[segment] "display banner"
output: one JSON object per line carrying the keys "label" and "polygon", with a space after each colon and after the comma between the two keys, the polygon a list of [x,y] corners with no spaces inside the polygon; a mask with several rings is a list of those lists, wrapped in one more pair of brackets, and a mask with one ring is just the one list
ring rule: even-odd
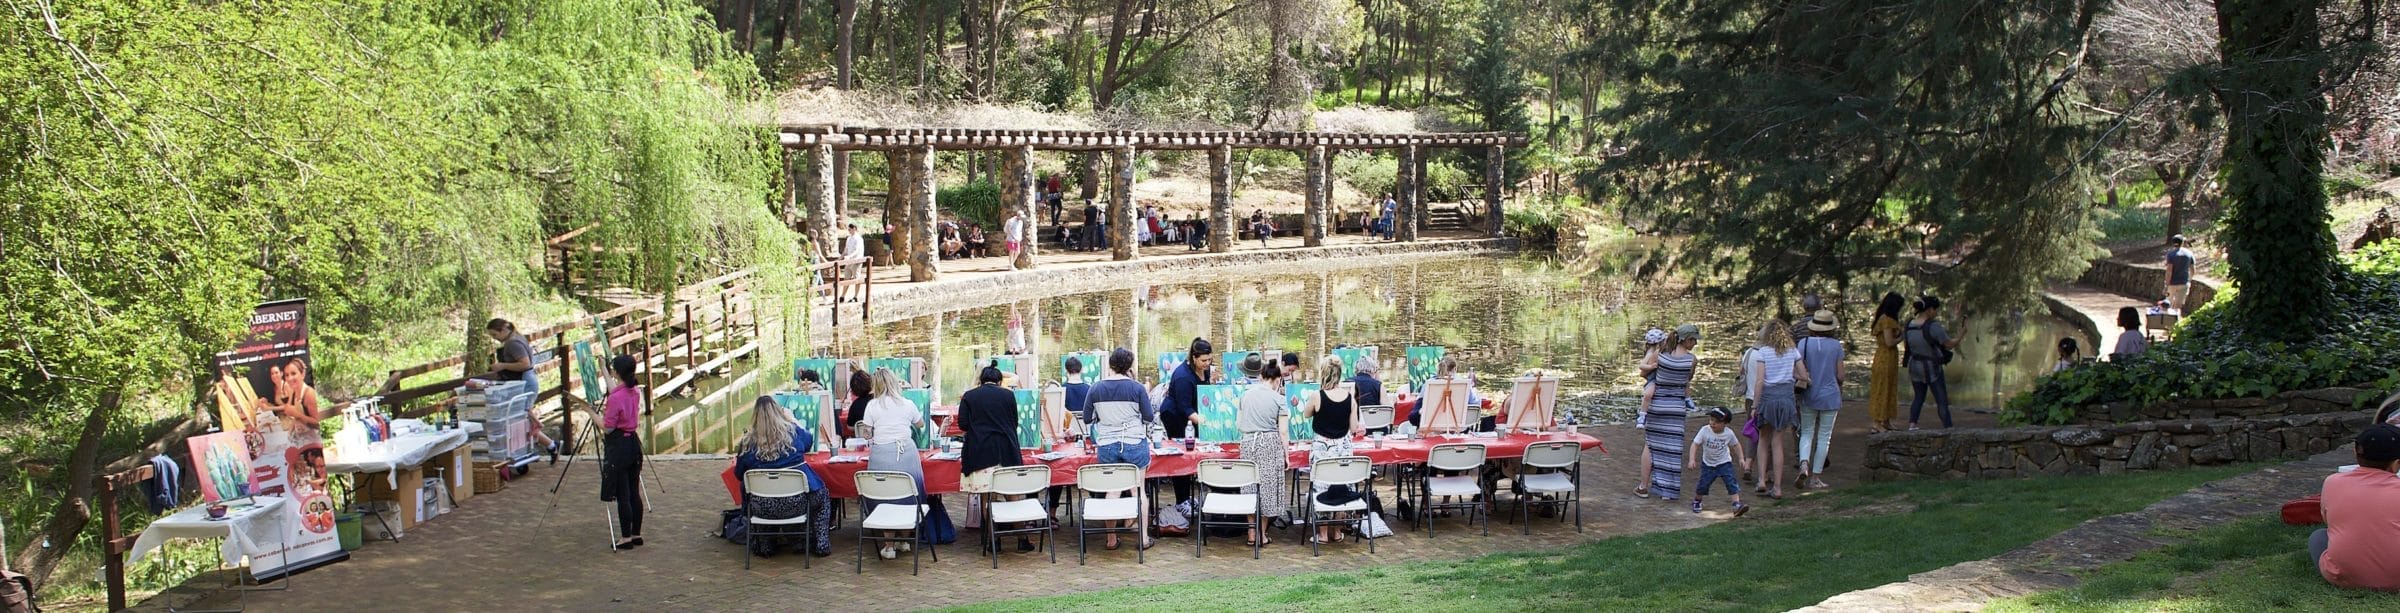
{"label": "display banner", "polygon": [[247,334],[229,351],[216,355],[218,377],[213,389],[223,433],[239,433],[250,458],[251,495],[285,496],[290,532],[283,540],[289,551],[255,554],[250,562],[253,573],[264,581],[346,558],[335,533],[335,503],[328,491],[320,420],[339,412],[321,408],[309,355],[306,300],[298,299],[263,304],[255,308]]}

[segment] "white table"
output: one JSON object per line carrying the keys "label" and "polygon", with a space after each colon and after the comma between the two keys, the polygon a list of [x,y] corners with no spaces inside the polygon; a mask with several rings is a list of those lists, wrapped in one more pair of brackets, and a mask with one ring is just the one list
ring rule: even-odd
{"label": "white table", "polygon": [[[445,466],[449,479],[448,488],[456,501],[459,491],[472,492],[471,462],[464,451],[468,433],[462,429],[448,429],[405,435],[390,440],[360,445],[338,445],[329,453],[326,468],[329,475],[368,475],[384,472],[387,488],[382,492],[368,492],[364,485],[353,482],[352,495],[357,500],[388,500],[396,505],[399,522],[397,533],[387,528],[397,541],[397,534],[413,529],[420,521],[415,495],[422,483],[425,465]],[[383,521],[382,513],[376,512],[378,521]]]}
{"label": "white table", "polygon": [[[288,568],[288,515],[285,511],[286,499],[279,496],[257,496],[250,499],[251,506],[230,508],[223,519],[209,519],[206,505],[192,507],[158,519],[145,528],[130,550],[128,565],[137,563],[148,553],[172,538],[219,538],[223,540],[220,550],[223,565],[229,567],[246,565],[246,561],[271,551],[283,558],[284,566]],[[284,576],[280,589],[288,588],[289,574]]]}

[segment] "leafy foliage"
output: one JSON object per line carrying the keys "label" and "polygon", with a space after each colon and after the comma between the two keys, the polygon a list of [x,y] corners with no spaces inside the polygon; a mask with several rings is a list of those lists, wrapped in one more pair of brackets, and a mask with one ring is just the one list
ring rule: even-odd
{"label": "leafy foliage", "polygon": [[[1478,20],[1477,37],[1469,50],[1467,61],[1457,66],[1458,75],[1467,105],[1484,130],[1522,134],[1530,131],[1525,98],[1530,90],[1514,46],[1516,30],[1515,21],[1518,9],[1507,2],[1487,1]],[[1513,151],[1506,177],[1522,176],[1524,151]]]}
{"label": "leafy foliage", "polygon": [[2234,305],[2245,325],[2266,337],[2294,342],[2312,337],[2318,324],[2336,316],[2330,296],[2335,282],[2335,247],[2322,186],[2328,118],[2321,73],[2328,67],[2317,20],[2322,0],[2221,0],[2217,5],[2228,86],[2220,96],[2228,118],[2228,138],[2224,146],[2224,185],[2229,207],[2220,237],[2226,244],[2233,278],[2244,290]]}
{"label": "leafy foliage", "polygon": [[936,201],[943,212],[953,214],[969,223],[992,229],[998,228],[1006,213],[1001,210],[1001,198],[999,186],[989,181],[977,181],[972,183],[939,189],[936,195]]}
{"label": "leafy foliage", "polygon": [[2362,385],[2380,389],[2400,388],[2400,246],[2389,242],[2345,257],[2345,268],[2337,273],[2329,300],[2336,314],[2308,339],[2298,343],[2279,341],[2234,317],[2240,298],[2215,300],[2187,319],[2173,341],[2154,344],[2145,352],[2127,359],[2081,366],[2045,377],[2030,391],[2010,400],[2001,418],[2016,423],[2060,424],[2072,421],[2083,406],[2115,402],[2152,403],[2175,398],[2257,397],[2292,390]]}
{"label": "leafy foliage", "polygon": [[[2096,136],[2093,123],[2075,110],[2077,59],[2100,3],[2079,0],[1970,4],[1925,0],[1878,2],[1839,0],[1799,7],[1773,0],[1657,2],[1622,0],[1604,4],[1604,18],[1623,24],[1598,33],[1582,58],[1623,79],[1625,95],[1601,115],[1621,125],[1628,150],[1597,169],[1630,178],[1621,189],[1672,228],[1696,235],[1687,250],[1730,291],[1751,293],[1846,277],[1885,265],[1894,252],[1957,258],[1930,281],[1987,306],[2023,304],[2043,282],[2072,276],[2094,252],[2082,158]],[[1886,216],[1886,203],[1900,204],[1897,219]]]}

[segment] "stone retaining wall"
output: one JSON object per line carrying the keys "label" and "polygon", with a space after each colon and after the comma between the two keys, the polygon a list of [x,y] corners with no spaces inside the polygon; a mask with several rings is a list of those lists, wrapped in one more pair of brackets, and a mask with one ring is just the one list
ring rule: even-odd
{"label": "stone retaining wall", "polygon": [[2142,420],[2202,420],[2228,418],[2259,418],[2285,415],[2326,413],[2355,410],[2379,400],[2383,396],[2371,390],[2339,387],[2323,389],[2291,391],[2260,398],[2201,399],[2177,399],[2145,406],[2124,402],[2085,406],[2078,410],[2078,422],[2085,425],[2110,425]]}
{"label": "stone retaining wall", "polygon": [[1864,478],[1870,480],[1926,478],[2008,478],[2044,475],[2103,474],[2301,457],[2333,449],[2347,442],[2371,420],[2364,410],[2242,419],[2210,419],[2140,422],[2103,426],[2034,426],[2010,428],[1897,431],[1869,436]]}
{"label": "stone retaining wall", "polygon": [[[2090,266],[2078,279],[2079,283],[2096,287],[2127,296],[2142,297],[2153,303],[2164,293],[2164,263],[2145,265],[2102,259],[2089,262]],[[2195,275],[2189,297],[2190,305],[2182,308],[2187,313],[2209,303],[2218,292],[2213,281]],[[2104,323],[2114,325],[2112,320]]]}
{"label": "stone retaining wall", "polygon": [[1270,267],[1283,272],[1295,264],[1350,267],[1371,260],[1398,264],[1417,259],[1512,252],[1520,247],[1516,238],[1375,243],[1144,258],[1135,260],[1055,265],[1029,270],[980,275],[972,278],[900,285],[878,285],[874,290],[874,321],[880,323],[968,308],[1160,283],[1199,281],[1255,272]]}

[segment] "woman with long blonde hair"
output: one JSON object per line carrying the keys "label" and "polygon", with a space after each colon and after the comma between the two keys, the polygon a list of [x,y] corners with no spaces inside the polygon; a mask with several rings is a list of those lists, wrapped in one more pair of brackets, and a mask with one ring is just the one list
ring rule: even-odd
{"label": "woman with long blonde hair", "polygon": [[1790,325],[1778,318],[1763,325],[1756,340],[1757,346],[1744,356],[1745,367],[1753,375],[1747,380],[1758,422],[1758,449],[1753,470],[1759,482],[1756,487],[1758,494],[1779,500],[1789,447],[1782,435],[1791,431],[1798,423],[1797,388],[1807,386],[1809,374],[1789,333]]}
{"label": "woman with long blonde hair", "polygon": [[[764,519],[788,519],[806,513],[811,514],[812,533],[806,546],[812,554],[821,557],[830,555],[831,505],[820,476],[805,463],[805,456],[813,448],[814,436],[806,427],[798,423],[791,413],[768,396],[760,396],[754,402],[751,427],[737,446],[736,475],[762,469],[785,469],[796,470],[806,475],[810,492],[797,499],[754,498],[745,493],[744,500],[752,515]],[[767,539],[753,540],[753,554],[772,556],[781,544]]]}
{"label": "woman with long blonde hair", "polygon": [[[861,422],[862,436],[870,441],[867,470],[904,472],[912,476],[922,492],[924,480],[921,458],[915,439],[915,430],[927,426],[923,414],[915,404],[902,396],[903,384],[896,373],[889,369],[876,369],[872,376],[872,396]],[[878,554],[885,559],[895,558],[898,551],[887,545]],[[870,502],[865,512],[870,514],[884,503]],[[913,500],[897,501],[904,505],[918,504]],[[904,550],[910,546],[903,542],[900,547]]]}

